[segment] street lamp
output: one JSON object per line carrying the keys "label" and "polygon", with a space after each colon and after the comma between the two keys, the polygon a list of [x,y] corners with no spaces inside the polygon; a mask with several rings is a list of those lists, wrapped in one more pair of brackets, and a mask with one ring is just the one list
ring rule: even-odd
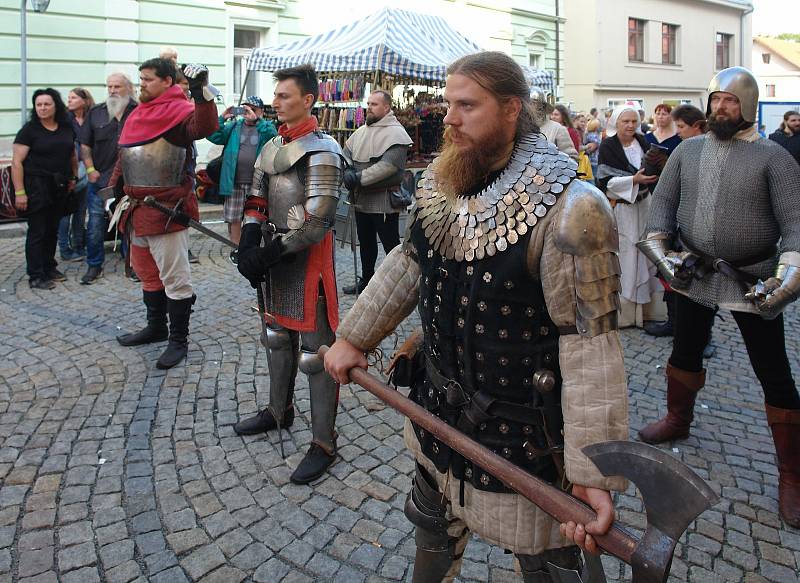
{"label": "street lamp", "polygon": [[[21,121],[24,126],[26,120],[27,98],[27,52],[26,48],[27,40],[26,24],[27,0],[21,0],[20,11],[20,45],[21,79]],[[50,0],[31,0],[34,11],[38,13],[44,13],[49,6]]]}

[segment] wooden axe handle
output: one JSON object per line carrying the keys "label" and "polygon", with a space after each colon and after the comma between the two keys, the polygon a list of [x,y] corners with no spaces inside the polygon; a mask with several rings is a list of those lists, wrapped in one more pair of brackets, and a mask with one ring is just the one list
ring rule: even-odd
{"label": "wooden axe handle", "polygon": [[[561,523],[572,522],[587,524],[596,518],[595,512],[586,504],[574,497],[537,478],[476,442],[361,368],[354,368],[349,371],[350,378],[365,389],[427,431],[469,460],[487,471],[507,486],[526,498]],[[592,535],[603,550],[629,564],[640,540],[615,523],[605,535]],[[323,357],[329,348],[323,345],[318,353]]]}

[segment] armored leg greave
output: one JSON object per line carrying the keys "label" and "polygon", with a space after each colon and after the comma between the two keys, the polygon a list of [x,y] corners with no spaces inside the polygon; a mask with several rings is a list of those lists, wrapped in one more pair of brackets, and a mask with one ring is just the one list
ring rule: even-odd
{"label": "armored leg greave", "polygon": [[448,530],[449,522],[446,516],[447,501],[439,491],[435,479],[417,462],[412,489],[406,501],[404,511],[406,516],[415,527],[416,552],[413,575],[413,583],[440,583],[446,579],[454,577],[460,569],[461,557],[464,545],[459,545],[459,539],[449,535]]}
{"label": "armored leg greave", "polygon": [[324,370],[323,362],[318,353],[319,348],[324,345],[330,346],[335,340],[335,335],[329,324],[327,316],[327,306],[325,297],[320,295],[317,302],[316,331],[301,334],[301,343],[299,367],[308,377],[310,394],[313,442],[325,449],[328,454],[332,454],[336,451],[335,436],[335,423],[338,401],[338,385]]}
{"label": "armored leg greave", "polygon": [[268,408],[279,425],[284,427],[286,411],[291,408],[298,365],[299,333],[295,332],[276,325],[277,326],[267,326],[266,336],[267,360],[270,377],[270,391]]}
{"label": "armored leg greave", "polygon": [[547,564],[551,563],[564,569],[580,572],[580,549],[575,546],[548,550],[536,555],[517,555],[525,583],[559,583],[560,578],[551,574]]}

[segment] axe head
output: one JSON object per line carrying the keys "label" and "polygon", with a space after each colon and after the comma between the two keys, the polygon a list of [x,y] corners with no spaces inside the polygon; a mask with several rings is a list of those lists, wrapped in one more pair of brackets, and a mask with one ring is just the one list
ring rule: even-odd
{"label": "axe head", "polygon": [[632,558],[633,583],[664,583],[668,577],[675,545],[690,523],[699,515],[718,501],[718,497],[704,481],[687,466],[663,450],[642,443],[630,441],[610,441],[587,446],[582,450],[605,476],[624,476],[636,485],[643,498],[647,519],[647,527],[644,535],[637,545]]}
{"label": "axe head", "polygon": [[575,570],[567,569],[557,566],[552,563],[548,563],[547,567],[552,580],[558,583],[605,583],[607,582],[601,560],[599,556],[584,553],[584,567],[581,573]]}

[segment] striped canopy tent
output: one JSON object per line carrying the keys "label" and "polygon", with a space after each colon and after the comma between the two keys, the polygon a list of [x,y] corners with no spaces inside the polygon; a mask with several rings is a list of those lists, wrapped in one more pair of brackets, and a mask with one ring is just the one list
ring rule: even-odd
{"label": "striped canopy tent", "polygon": [[[375,13],[341,28],[283,45],[252,50],[248,63],[248,71],[274,71],[307,63],[312,63],[317,71],[326,73],[345,72],[377,72],[422,81],[444,83],[447,65],[464,55],[482,51],[480,47],[450,26],[443,18],[396,9],[384,8]],[[554,80],[549,72],[527,70],[526,76],[530,82],[552,93]]]}

